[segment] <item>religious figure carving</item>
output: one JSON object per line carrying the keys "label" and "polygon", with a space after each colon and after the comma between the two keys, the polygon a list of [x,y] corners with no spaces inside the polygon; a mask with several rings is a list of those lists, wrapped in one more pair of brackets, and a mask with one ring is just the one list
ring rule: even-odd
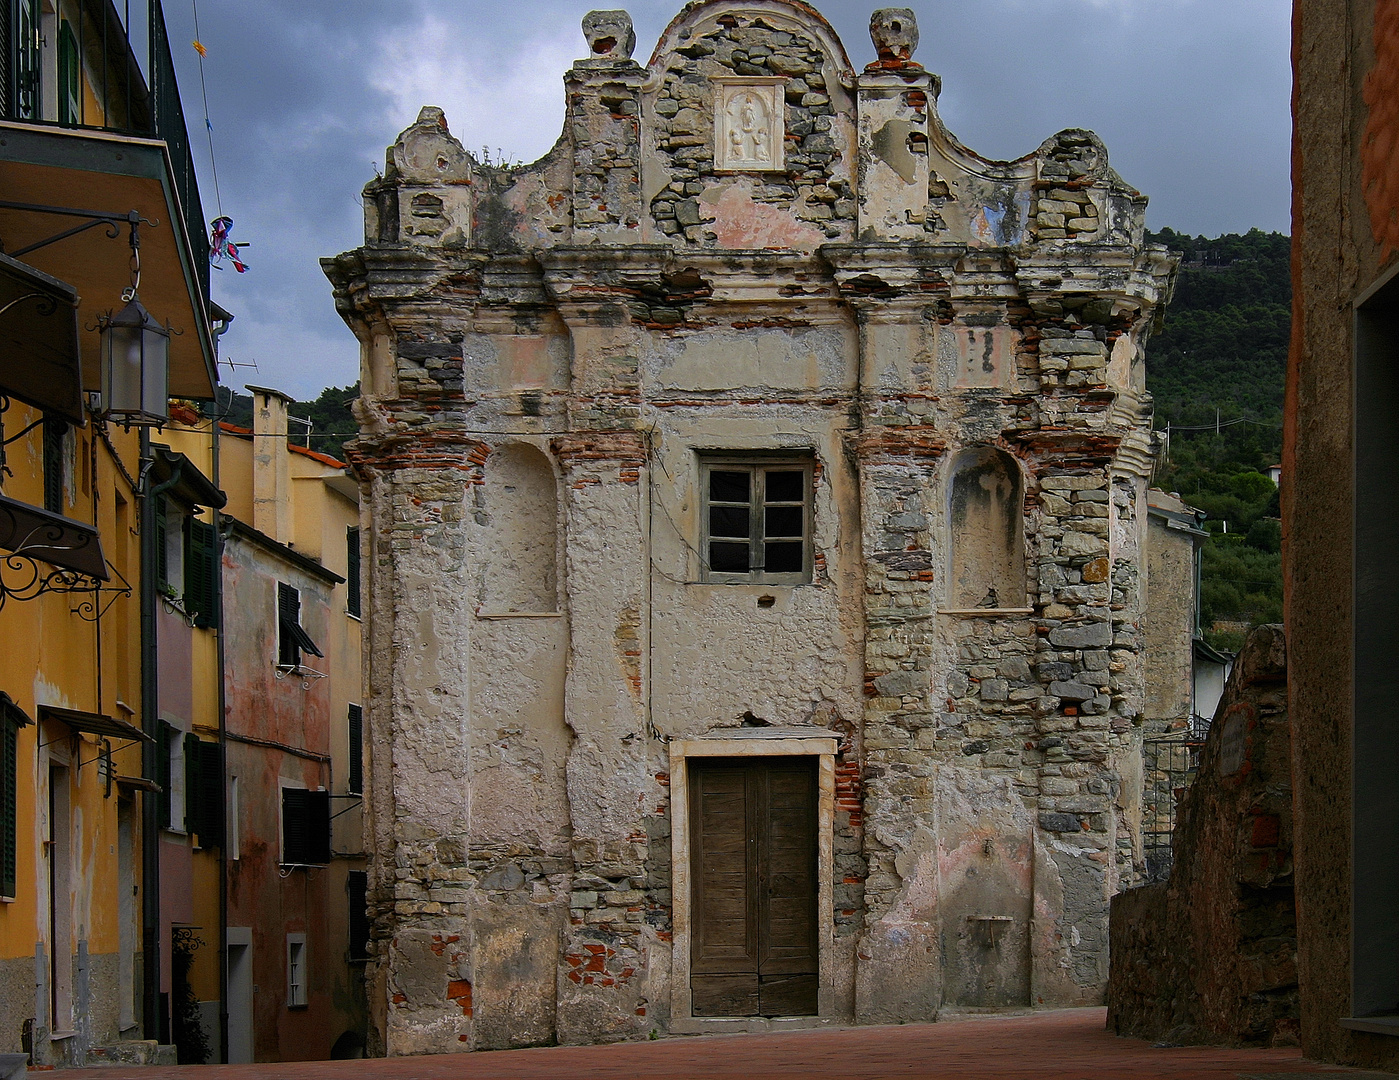
{"label": "religious figure carving", "polygon": [[778,83],[720,84],[716,89],[716,135],[716,163],[718,168],[735,171],[780,169],[782,129],[781,87]]}

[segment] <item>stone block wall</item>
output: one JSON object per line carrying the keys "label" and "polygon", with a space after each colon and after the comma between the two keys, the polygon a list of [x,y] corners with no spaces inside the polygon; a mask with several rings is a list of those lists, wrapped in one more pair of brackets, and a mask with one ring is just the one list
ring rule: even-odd
{"label": "stone block wall", "polygon": [[[366,486],[372,541],[368,683],[376,1052],[401,1053],[644,1037],[654,1032],[765,1027],[772,1018],[689,1016],[687,936],[675,889],[696,872],[673,825],[672,749],[722,740],[822,740],[830,880],[821,880],[819,1014],[800,1023],[931,1020],[942,1008],[1098,1003],[1106,980],[1108,898],[1137,876],[1145,487],[1153,460],[1142,348],[1175,270],[1169,253],[1142,245],[1143,198],[1117,177],[1092,133],[1066,132],[1015,163],[979,159],[948,134],[937,115],[938,79],[911,59],[918,33],[911,11],[886,8],[871,25],[880,60],[858,73],[823,17],[797,0],[708,0],[684,8],[645,67],[632,61],[625,13],[593,13],[584,25],[592,54],[568,73],[565,137],[540,163],[502,171],[471,160],[431,107],[397,140],[385,176],[366,187],[366,245],[325,263],[339,309],[362,343],[361,436],[346,449]],[[807,563],[799,580],[720,580],[706,562],[704,469],[714,460],[802,462]],[[1030,208],[1062,187],[1073,192],[1075,228],[1037,237]],[[403,206],[427,192],[445,221],[401,228]]]}
{"label": "stone block wall", "polygon": [[1199,774],[1185,796],[1175,832],[1173,866],[1168,879],[1124,892],[1112,899],[1109,1027],[1120,1035],[1173,1042],[1236,1045],[1295,1045],[1300,1033],[1292,852],[1291,727],[1288,714],[1286,641],[1281,626],[1263,626],[1252,632],[1237,660],[1201,756]]}

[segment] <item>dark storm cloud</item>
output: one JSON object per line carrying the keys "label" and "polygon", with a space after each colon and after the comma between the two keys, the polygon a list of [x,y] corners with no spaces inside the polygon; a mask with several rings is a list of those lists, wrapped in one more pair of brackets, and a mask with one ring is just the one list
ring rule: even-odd
{"label": "dark storm cloud", "polygon": [[[396,135],[428,102],[445,108],[453,131],[468,147],[529,162],[549,150],[562,127],[562,72],[584,49],[578,21],[596,3],[528,0],[511,4],[422,0],[248,0],[219,4],[204,0],[199,12],[223,210],[237,220],[234,237],[252,241],[249,275],[215,274],[215,296],[237,316],[224,353],[239,363],[258,362],[260,372],[224,372],[225,383],[268,382],[302,398],[357,378],[357,344],[336,316],[317,259],[358,245],[363,221],[358,195]],[[1031,152],[1048,136],[1069,125],[1093,128],[1105,139],[1119,174],[1151,197],[1150,225],[1200,233],[1288,228],[1289,6],[1285,0],[913,0],[923,39],[916,58],[943,77],[941,117],[959,139],[986,157],[1015,158]],[[218,209],[202,131],[202,111],[190,0],[166,0],[208,218]],[[859,67],[873,57],[866,26],[875,2],[817,1]],[[643,63],[681,2],[631,3]]]}

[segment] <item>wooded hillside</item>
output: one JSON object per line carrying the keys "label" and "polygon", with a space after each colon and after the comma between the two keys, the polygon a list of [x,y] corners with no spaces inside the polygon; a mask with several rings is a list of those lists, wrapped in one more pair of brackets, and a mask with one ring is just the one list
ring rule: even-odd
{"label": "wooded hillside", "polygon": [[1203,557],[1202,622],[1207,640],[1218,648],[1237,649],[1248,626],[1282,620],[1278,491],[1265,471],[1280,461],[1284,389],[1290,322],[1290,239],[1282,234],[1253,231],[1214,238],[1190,237],[1167,229],[1150,237],[1184,254],[1174,300],[1166,312],[1164,327],[1148,342],[1148,387],[1156,399],[1156,428],[1169,432],[1169,453],[1155,483],[1211,515],[1205,527],[1211,534]]}

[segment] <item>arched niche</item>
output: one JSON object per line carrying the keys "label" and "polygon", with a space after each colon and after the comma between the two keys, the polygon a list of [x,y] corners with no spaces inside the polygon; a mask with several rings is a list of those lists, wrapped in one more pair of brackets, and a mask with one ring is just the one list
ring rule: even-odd
{"label": "arched niche", "polygon": [[979,608],[1023,608],[1027,603],[1026,590],[1023,474],[1015,457],[993,446],[965,448],[953,457],[949,481],[950,568],[947,607],[958,611]]}
{"label": "arched niche", "polygon": [[491,452],[484,469],[484,506],[487,526],[480,612],[484,613],[549,613],[558,611],[558,501],[556,476],[548,456],[529,444],[511,443]]}

